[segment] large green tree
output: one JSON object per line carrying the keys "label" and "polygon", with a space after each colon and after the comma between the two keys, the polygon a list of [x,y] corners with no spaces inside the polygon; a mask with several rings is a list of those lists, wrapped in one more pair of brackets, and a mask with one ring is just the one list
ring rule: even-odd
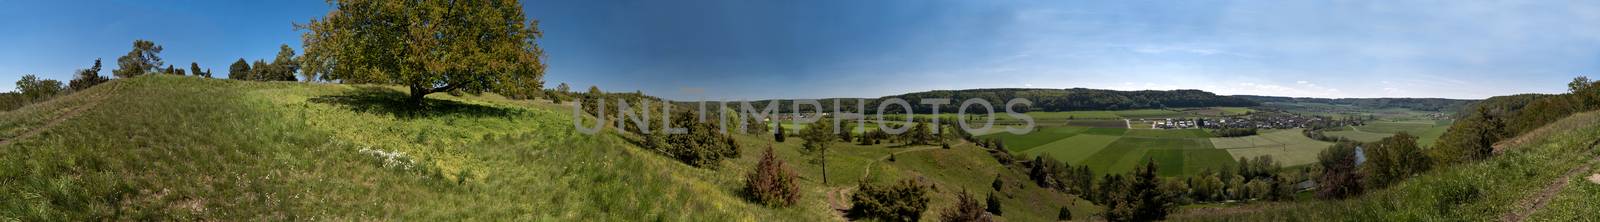
{"label": "large green tree", "polygon": [[235,62],[230,65],[229,74],[229,79],[236,80],[245,80],[250,79],[251,74],[251,66],[247,61],[241,58]]}
{"label": "large green tree", "polygon": [[163,47],[157,45],[151,41],[141,39],[133,41],[133,49],[125,55],[117,59],[119,68],[113,71],[114,75],[120,78],[130,78],[150,72],[156,72],[160,70],[163,63],[158,54],[163,51]]}
{"label": "large green tree", "polygon": [[41,79],[34,75],[30,74],[28,75],[24,75],[20,80],[16,82],[16,87],[17,91],[30,101],[37,101],[54,96],[65,90],[60,81],[48,79]]}
{"label": "large green tree", "polygon": [[410,88],[410,102],[420,104],[425,96],[432,93],[456,91],[477,93],[516,88],[542,89],[541,79],[545,69],[543,49],[535,42],[543,36],[535,20],[528,19],[519,1],[457,0],[381,1],[377,0],[329,0],[334,8],[324,17],[296,27],[310,31],[304,34],[304,55],[301,61],[304,71],[328,80],[337,80],[347,83],[399,84]]}

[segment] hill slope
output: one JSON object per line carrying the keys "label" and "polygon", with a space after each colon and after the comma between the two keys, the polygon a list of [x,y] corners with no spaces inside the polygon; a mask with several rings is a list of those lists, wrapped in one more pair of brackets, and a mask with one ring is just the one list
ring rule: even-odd
{"label": "hill slope", "polygon": [[[1052,220],[1060,207],[1070,207],[1080,218],[1098,210],[1089,202],[1031,185],[1020,172],[1000,165],[976,147],[964,143],[953,148],[841,145],[829,154],[829,184],[820,183],[820,166],[798,152],[799,138],[775,144],[765,135],[737,135],[743,155],[714,169],[695,168],[632,145],[625,136],[613,133],[589,135],[574,132],[571,107],[541,102],[515,101],[493,96],[432,95],[426,111],[409,111],[402,89],[378,86],[236,81],[169,76],[148,76],[113,81],[84,91],[0,115],[0,163],[0,196],[18,198],[0,198],[0,220],[38,221],[43,220],[518,220],[816,221],[840,219],[832,207],[841,204],[859,181],[883,182],[915,177],[936,186],[926,218],[935,218],[940,210],[953,205],[954,193],[966,190],[985,195],[995,174],[1009,181],[1003,200],[1008,221]],[[759,160],[759,151],[770,145],[800,173],[803,195],[796,207],[772,208],[754,204],[739,195],[743,175]]]}
{"label": "hill slope", "polygon": [[1500,155],[1484,160],[1431,171],[1384,189],[1370,192],[1360,197],[1347,200],[1294,203],[1268,203],[1250,207],[1260,209],[1239,211],[1194,209],[1174,219],[1209,221],[1297,221],[1340,220],[1363,221],[1420,221],[1443,220],[1480,221],[1529,219],[1562,221],[1577,218],[1594,218],[1600,215],[1592,209],[1594,199],[1600,196],[1600,184],[1585,182],[1583,178],[1596,170],[1593,166],[1600,163],[1600,111],[1573,115],[1551,124],[1540,134],[1531,134],[1520,140],[1528,142],[1511,145]]}

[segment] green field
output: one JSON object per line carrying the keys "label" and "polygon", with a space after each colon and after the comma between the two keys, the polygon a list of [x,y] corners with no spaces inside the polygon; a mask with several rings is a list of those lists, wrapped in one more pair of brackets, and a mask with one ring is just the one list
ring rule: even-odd
{"label": "green field", "polygon": [[1042,127],[1036,129],[1032,132],[1021,134],[1014,134],[1006,132],[993,133],[978,137],[988,139],[1000,139],[1004,144],[1006,149],[1013,151],[1025,151],[1041,145],[1051,143],[1059,139],[1075,136],[1091,128],[1077,127]]}
{"label": "green field", "polygon": [[1125,135],[1129,137],[1139,137],[1162,138],[1209,138],[1211,137],[1210,133],[1202,129],[1151,129],[1147,130],[1143,129],[1135,129],[1133,130],[1128,130]]}
{"label": "green field", "polygon": [[[1132,137],[1122,137],[1105,148],[1091,156],[1083,162],[1096,172],[1108,172],[1112,173],[1123,172],[1129,172],[1147,159],[1153,157],[1148,153],[1152,150],[1186,149],[1207,150],[1213,149],[1210,143],[1204,139],[1184,138],[1154,138]],[[1184,161],[1176,162],[1162,162],[1163,168],[1188,168]],[[1226,161],[1231,162],[1232,158],[1219,158],[1211,161]],[[1175,172],[1183,172],[1163,169],[1164,174]]]}
{"label": "green field", "polygon": [[1356,126],[1355,128],[1364,132],[1385,133],[1392,134],[1402,132],[1407,132],[1415,135],[1435,126],[1435,121],[1427,120],[1414,120],[1412,121],[1385,121],[1371,122],[1361,126]]}
{"label": "green field", "polygon": [[1060,160],[1073,164],[1079,164],[1089,157],[1105,148],[1113,142],[1117,141],[1121,137],[1108,135],[1088,134],[1080,134],[1063,139],[1021,152],[1023,155],[1032,156],[1047,154]]}
{"label": "green field", "polygon": [[1368,132],[1355,129],[1355,127],[1347,127],[1343,130],[1335,131],[1324,131],[1323,134],[1330,136],[1344,137],[1355,141],[1366,142],[1373,142],[1395,135],[1391,133],[1382,133]]}
{"label": "green field", "polygon": [[1102,128],[1127,128],[1129,124],[1125,121],[1120,119],[1112,120],[1096,120],[1085,119],[1081,120],[1068,120],[1066,125],[1073,126],[1085,127]]}
{"label": "green field", "polygon": [[1241,137],[1217,138],[1210,138],[1211,144],[1219,149],[1223,149],[1236,158],[1241,157],[1252,158],[1265,155],[1271,156],[1285,166],[1291,166],[1315,163],[1317,154],[1333,144],[1328,142],[1313,140],[1304,136],[1300,130],[1278,130],[1269,132],[1264,132],[1260,135]]}

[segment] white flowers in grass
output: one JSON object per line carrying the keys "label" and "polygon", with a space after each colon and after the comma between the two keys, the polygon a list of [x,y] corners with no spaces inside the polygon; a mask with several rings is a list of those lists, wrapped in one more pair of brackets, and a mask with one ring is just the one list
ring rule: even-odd
{"label": "white flowers in grass", "polygon": [[358,151],[363,154],[371,155],[378,159],[382,163],[384,167],[399,167],[403,169],[410,169],[414,163],[404,152],[394,152],[375,149],[363,148]]}

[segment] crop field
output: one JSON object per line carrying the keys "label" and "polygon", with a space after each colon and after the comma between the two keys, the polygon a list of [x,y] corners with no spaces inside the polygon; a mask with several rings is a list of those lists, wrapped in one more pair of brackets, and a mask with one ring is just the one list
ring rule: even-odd
{"label": "crop field", "polygon": [[1381,133],[1361,131],[1353,129],[1353,127],[1347,127],[1343,130],[1335,131],[1325,131],[1324,134],[1330,136],[1335,136],[1342,137],[1361,142],[1373,142],[1395,135],[1390,133]]}
{"label": "crop field", "polygon": [[1125,136],[1132,137],[1168,138],[1208,138],[1212,136],[1207,131],[1200,129],[1151,129],[1147,130],[1143,129],[1137,129],[1133,130],[1128,130]]}
{"label": "crop field", "polygon": [[1129,124],[1125,121],[1120,119],[1114,120],[1092,120],[1085,119],[1081,120],[1069,120],[1066,125],[1073,126],[1085,127],[1102,128],[1127,128]]}
{"label": "crop field", "polygon": [[1000,139],[1008,150],[1015,151],[1025,151],[1041,145],[1051,143],[1061,139],[1071,137],[1090,129],[1082,127],[1044,127],[1040,128],[1036,128],[1035,131],[1020,135],[1003,132],[990,133],[979,138]]}
{"label": "crop field", "polygon": [[1253,109],[1242,107],[1210,107],[1206,108],[1200,108],[1184,109],[1183,112],[1193,116],[1228,116],[1243,115],[1254,111]]}
{"label": "crop field", "polygon": [[[1158,138],[1124,137],[1110,144],[1081,163],[1086,164],[1096,172],[1129,172],[1147,159],[1152,158],[1149,152],[1152,150],[1185,149],[1208,150],[1213,148],[1205,139],[1185,138]],[[1166,167],[1181,168],[1173,166],[1183,166],[1187,162],[1180,161],[1161,163]],[[1231,159],[1220,158],[1215,161],[1231,161]]]}
{"label": "crop field", "polygon": [[1074,164],[1079,163],[1105,148],[1110,144],[1120,139],[1120,137],[1111,135],[1080,134],[1046,144],[1021,152],[1023,154],[1029,156],[1034,156],[1047,154],[1059,160]]}
{"label": "crop field", "polygon": [[1417,134],[1427,130],[1427,129],[1436,125],[1435,121],[1427,120],[1415,120],[1411,121],[1387,121],[1371,122],[1362,126],[1355,126],[1356,129],[1364,132],[1385,133],[1392,134],[1402,132],[1407,132],[1413,134]]}
{"label": "crop field", "polygon": [[1318,154],[1332,144],[1328,142],[1313,140],[1302,135],[1299,130],[1280,130],[1264,133],[1256,136],[1221,138],[1210,138],[1210,143],[1218,149],[1223,149],[1236,158],[1241,157],[1252,158],[1265,155],[1271,156],[1285,166],[1293,166],[1314,163]]}

